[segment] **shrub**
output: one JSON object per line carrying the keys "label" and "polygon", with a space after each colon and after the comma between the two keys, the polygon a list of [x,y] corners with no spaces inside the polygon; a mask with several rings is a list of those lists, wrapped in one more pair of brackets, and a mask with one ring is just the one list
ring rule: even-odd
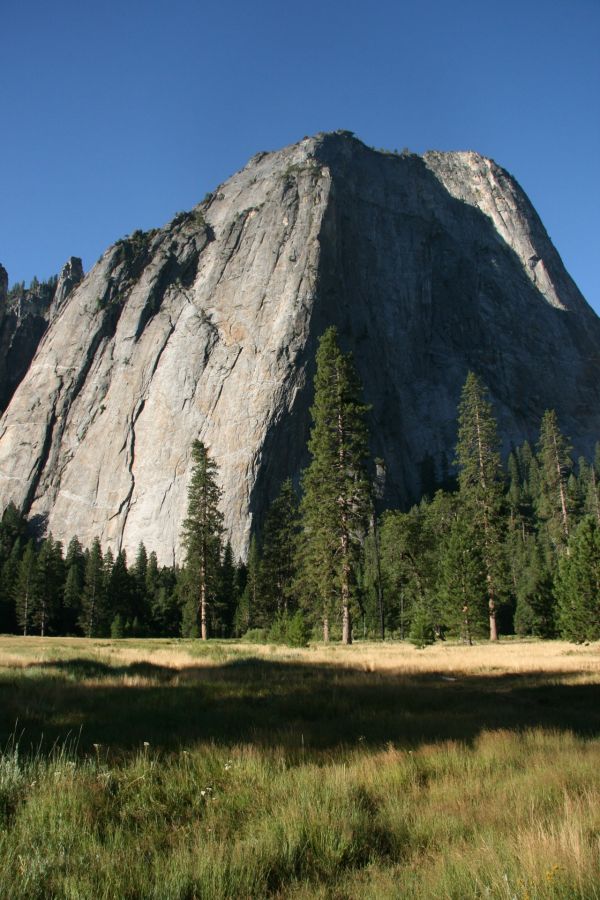
{"label": "shrub", "polygon": [[242,636],[241,640],[245,642],[258,644],[267,642],[269,638],[269,633],[267,629],[263,628],[254,628],[249,630]]}
{"label": "shrub", "polygon": [[418,649],[422,649],[426,646],[435,643],[435,636],[434,625],[428,612],[423,605],[419,605],[415,611],[411,624],[409,635],[409,639]]}
{"label": "shrub", "polygon": [[111,639],[122,639],[125,635],[125,628],[123,618],[119,613],[114,618],[111,625]]}
{"label": "shrub", "polygon": [[307,645],[311,634],[311,630],[307,624],[301,611],[299,609],[291,616],[284,614],[277,616],[268,634],[269,641],[276,643],[280,643],[295,647],[303,647]]}

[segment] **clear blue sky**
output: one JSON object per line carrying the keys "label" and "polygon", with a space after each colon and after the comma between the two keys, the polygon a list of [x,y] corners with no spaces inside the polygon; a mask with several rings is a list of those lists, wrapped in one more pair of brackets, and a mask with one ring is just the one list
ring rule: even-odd
{"label": "clear blue sky", "polygon": [[422,151],[429,149],[473,149],[494,158],[517,178],[534,203],[566,265],[590,303],[600,312],[599,238],[600,182],[600,0],[432,0],[285,2],[270,0],[98,0],[94,3],[69,0],[2,0],[0,71],[0,258],[13,282],[56,273],[69,255],[82,256],[86,271],[111,242],[132,230],[162,225],[177,211],[189,208],[260,150],[274,149],[318,131],[347,128],[371,146]]}

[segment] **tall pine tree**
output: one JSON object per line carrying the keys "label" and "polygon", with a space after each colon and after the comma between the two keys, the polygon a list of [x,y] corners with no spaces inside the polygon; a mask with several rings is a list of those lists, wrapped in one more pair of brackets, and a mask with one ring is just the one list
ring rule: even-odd
{"label": "tall pine tree", "polygon": [[223,526],[223,516],[219,509],[221,491],[217,483],[217,467],[202,442],[195,440],[192,446],[193,469],[188,492],[188,514],[183,525],[183,539],[186,552],[186,567],[188,571],[189,584],[194,595],[199,626],[200,637],[205,641],[208,637],[209,610],[216,597],[220,569]]}
{"label": "tall pine tree", "polygon": [[539,444],[540,482],[541,489],[538,512],[545,523],[550,540],[558,553],[566,549],[569,540],[572,499],[568,490],[568,481],[572,468],[569,443],[560,431],[555,410],[546,410],[541,423]]}
{"label": "tall pine tree", "polygon": [[590,516],[585,518],[572,533],[569,543],[569,553],[560,557],[556,587],[558,606],[559,626],[562,636],[577,642],[586,640],[593,641],[600,639],[600,528],[594,518]]}
{"label": "tall pine tree", "polygon": [[485,386],[474,373],[469,372],[463,389],[459,406],[458,438],[456,456],[459,467],[459,490],[463,507],[469,517],[480,544],[479,548],[485,571],[490,640],[498,640],[497,614],[504,581],[501,527],[503,494],[503,473],[499,450],[500,444],[496,424]]}
{"label": "tall pine tree", "polygon": [[312,460],[303,477],[302,487],[300,551],[298,557],[300,568],[299,584],[305,596],[319,604],[323,623],[324,638],[328,640],[330,616],[337,610],[341,611],[343,643],[350,643],[352,639],[352,599],[361,539],[366,531],[370,506],[371,487],[367,475],[368,437],[365,419],[367,408],[360,400],[361,389],[350,355],[344,355],[339,348],[336,328],[330,327],[321,338],[316,356],[315,397],[311,412],[313,423],[309,444]]}

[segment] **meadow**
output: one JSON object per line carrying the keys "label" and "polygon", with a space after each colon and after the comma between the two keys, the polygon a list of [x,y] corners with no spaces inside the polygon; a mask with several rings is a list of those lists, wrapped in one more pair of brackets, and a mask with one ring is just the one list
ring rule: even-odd
{"label": "meadow", "polygon": [[600,898],[600,645],[509,640],[470,647],[447,643],[420,650],[401,643],[314,646],[301,650],[228,641],[50,639],[5,637],[0,641],[0,898],[207,900],[214,898],[501,898]]}

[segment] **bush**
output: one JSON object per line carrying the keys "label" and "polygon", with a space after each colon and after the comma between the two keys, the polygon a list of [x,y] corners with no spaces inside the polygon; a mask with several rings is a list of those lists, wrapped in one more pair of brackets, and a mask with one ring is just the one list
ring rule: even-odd
{"label": "bush", "polygon": [[307,624],[301,611],[299,609],[291,616],[284,614],[277,616],[268,634],[269,641],[276,643],[280,643],[295,647],[303,647],[307,645],[311,634],[311,630]]}
{"label": "bush", "polygon": [[426,646],[435,643],[435,636],[434,625],[428,612],[424,606],[419,606],[415,611],[412,621],[409,634],[409,639],[418,649],[422,649]]}
{"label": "bush", "polygon": [[269,633],[267,629],[263,628],[254,628],[248,630],[240,639],[245,642],[258,644],[267,642],[269,637]]}
{"label": "bush", "polygon": [[114,618],[111,625],[111,639],[122,639],[125,635],[125,628],[123,618],[119,613]]}

